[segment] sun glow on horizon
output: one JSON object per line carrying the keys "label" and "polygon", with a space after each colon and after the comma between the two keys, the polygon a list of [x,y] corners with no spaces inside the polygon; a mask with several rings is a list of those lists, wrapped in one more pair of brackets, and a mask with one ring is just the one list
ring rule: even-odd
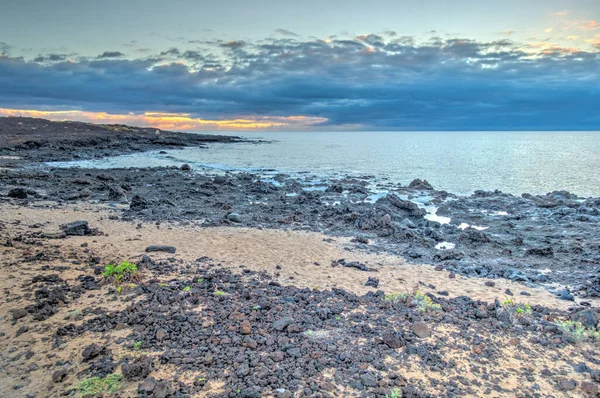
{"label": "sun glow on horizon", "polygon": [[304,129],[327,122],[327,118],[311,117],[298,115],[286,116],[247,116],[230,119],[207,119],[197,118],[185,113],[149,112],[138,114],[131,113],[123,114],[113,114],[105,112],[92,112],[76,110],[63,110],[55,111],[14,109],[0,108],[0,116],[13,116],[43,118],[55,121],[62,121],[67,120],[105,124],[124,124],[142,127],[154,127],[164,130],[256,130]]}

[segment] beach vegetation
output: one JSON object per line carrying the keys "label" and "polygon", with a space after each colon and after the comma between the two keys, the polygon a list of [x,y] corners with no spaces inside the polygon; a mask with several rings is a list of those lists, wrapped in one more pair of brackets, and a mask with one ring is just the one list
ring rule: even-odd
{"label": "beach vegetation", "polygon": [[98,377],[90,377],[79,382],[77,389],[82,397],[89,396],[104,396],[114,394],[122,387],[123,381],[123,376],[120,374],[111,374],[104,378]]}
{"label": "beach vegetation", "polygon": [[104,271],[101,275],[107,280],[109,280],[117,284],[127,281],[137,280],[139,277],[137,265],[127,261],[123,261],[119,264],[110,264],[106,265]]}
{"label": "beach vegetation", "polygon": [[225,296],[226,294],[225,292],[221,291],[216,291],[214,294],[218,296]]}
{"label": "beach vegetation", "polygon": [[593,329],[589,329],[584,326],[581,322],[577,322],[569,320],[563,321],[555,321],[555,323],[562,332],[566,335],[572,337],[575,341],[579,341],[583,340],[587,338],[591,338],[596,340],[600,340],[600,331]]}
{"label": "beach vegetation", "polygon": [[133,348],[137,350],[141,348],[142,342],[140,341],[136,341],[133,346]]}
{"label": "beach vegetation", "polygon": [[432,299],[428,296],[417,289],[414,289],[412,293],[404,292],[406,293],[392,293],[384,295],[383,300],[395,303],[399,301],[403,301],[407,303],[414,303],[420,312],[431,311],[436,311],[441,310],[441,305],[434,303]]}
{"label": "beach vegetation", "polygon": [[396,387],[390,391],[390,394],[386,394],[386,398],[402,398],[402,390]]}

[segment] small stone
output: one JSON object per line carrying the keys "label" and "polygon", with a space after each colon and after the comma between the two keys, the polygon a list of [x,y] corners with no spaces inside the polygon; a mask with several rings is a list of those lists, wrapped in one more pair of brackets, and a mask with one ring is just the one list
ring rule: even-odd
{"label": "small stone", "polygon": [[138,391],[149,393],[153,391],[156,385],[156,380],[152,377],[147,377],[143,382],[138,385]]}
{"label": "small stone", "polygon": [[598,390],[598,385],[592,381],[582,381],[580,387],[583,393],[587,394],[589,396],[593,396],[593,397],[597,396]]}
{"label": "small stone", "polygon": [[405,344],[405,342],[401,334],[399,334],[391,332],[388,332],[383,334],[382,338],[382,342],[392,349],[402,348]]}
{"label": "small stone", "polygon": [[184,164],[179,168],[183,171],[189,171],[191,170],[191,166],[188,164]]}
{"label": "small stone", "polygon": [[165,340],[163,339],[167,338],[168,334],[166,330],[161,328],[160,330],[159,328],[156,334],[156,338],[159,342]]}
{"label": "small stone", "polygon": [[496,286],[495,285],[495,282],[491,281],[486,281],[485,284],[485,286],[492,287]]}
{"label": "small stone", "polygon": [[564,379],[559,382],[561,388],[566,391],[571,391],[575,389],[577,385],[576,381],[572,379]]}
{"label": "small stone", "polygon": [[272,360],[276,362],[280,362],[283,361],[284,357],[284,353],[281,351],[274,351],[270,356]]}
{"label": "small stone", "polygon": [[367,374],[363,374],[360,378],[363,385],[369,387],[376,387],[377,385],[377,381],[375,377],[371,375]]}
{"label": "small stone", "polygon": [[29,330],[29,327],[27,325],[23,325],[17,330],[16,334],[16,338],[17,337],[21,335]]}
{"label": "small stone", "polygon": [[373,288],[378,288],[380,282],[378,278],[372,277],[368,277],[368,279],[365,285],[366,286],[375,287]]}
{"label": "small stone", "polygon": [[244,320],[241,324],[241,332],[246,335],[251,333],[252,332],[252,328],[251,324],[248,320]]}
{"label": "small stone", "polygon": [[96,357],[102,353],[103,349],[103,348],[94,343],[93,343],[84,348],[82,352],[82,356],[85,362]]}
{"label": "small stone", "polygon": [[227,220],[234,223],[241,223],[241,218],[239,214],[237,213],[229,213],[226,217]]}
{"label": "small stone", "polygon": [[61,226],[62,230],[68,235],[75,236],[81,236],[88,235],[91,231],[87,221],[75,221]]}
{"label": "small stone", "polygon": [[60,383],[67,378],[67,371],[63,369],[61,369],[56,371],[52,374],[52,379],[54,383]]}
{"label": "small stone", "polygon": [[415,322],[412,327],[412,330],[414,334],[420,338],[425,338],[429,337],[430,333],[430,330],[427,324],[423,322]]}
{"label": "small stone", "polygon": [[22,318],[26,316],[29,313],[24,309],[16,309],[12,311],[12,318],[13,320],[17,320]]}
{"label": "small stone", "polygon": [[273,325],[274,329],[278,331],[282,331],[289,325],[293,323],[293,319],[289,317],[284,317],[274,322]]}

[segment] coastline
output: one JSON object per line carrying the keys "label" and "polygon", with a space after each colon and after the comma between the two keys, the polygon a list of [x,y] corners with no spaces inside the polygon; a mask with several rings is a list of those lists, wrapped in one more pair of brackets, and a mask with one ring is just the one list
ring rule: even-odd
{"label": "coastline", "polygon": [[[51,386],[53,397],[73,388],[79,374],[90,375],[89,364],[105,365],[122,371],[151,357],[150,373],[126,380],[124,396],[157,395],[157,384],[164,382],[179,396],[282,396],[317,393],[323,396],[383,396],[400,387],[406,396],[510,396],[543,393],[569,397],[574,390],[586,396],[595,386],[598,340],[575,341],[556,327],[555,320],[591,321],[596,328],[600,287],[596,242],[600,204],[599,199],[580,199],[565,192],[518,197],[497,192],[477,192],[469,197],[454,196],[417,179],[408,186],[381,186],[388,194],[373,200],[367,179],[351,177],[323,182],[318,190],[306,190],[303,181],[279,174],[272,183],[249,173],[204,173],[184,168],[128,169],[32,169],[23,166],[45,160],[68,160],[223,142],[238,143],[236,138],[161,132],[157,141],[155,129],[101,128],[81,137],[34,141],[26,133],[0,142],[0,200],[3,279],[2,344],[18,353],[2,360],[11,371],[2,376],[5,396],[21,390],[39,392]],[[106,263],[129,260],[140,265],[142,281],[119,293],[98,274]],[[80,236],[65,236],[60,225],[83,219],[95,230]],[[415,295],[416,290],[440,306],[440,311],[420,311]],[[525,317],[507,316],[511,302],[534,308]],[[144,252],[151,245],[174,245],[176,253]],[[263,386],[257,373],[262,371],[278,379]],[[80,350],[98,343],[98,353],[88,358]],[[47,356],[35,370],[27,370],[43,353]],[[16,388],[21,373],[29,374],[26,385]],[[573,366],[590,363],[590,371],[578,372]],[[293,319],[280,330],[276,323],[287,317]],[[444,250],[435,247],[446,241],[456,247]],[[389,294],[404,294],[403,299],[386,300]],[[166,329],[167,340],[158,338],[158,329]],[[139,387],[153,376],[155,385]],[[200,336],[202,341],[192,344],[186,340]],[[354,359],[349,355],[356,346],[359,352]],[[203,360],[185,362],[186,355]],[[142,351],[131,348],[141,340]],[[427,333],[415,330],[424,324]],[[36,124],[45,121],[19,120]]]}

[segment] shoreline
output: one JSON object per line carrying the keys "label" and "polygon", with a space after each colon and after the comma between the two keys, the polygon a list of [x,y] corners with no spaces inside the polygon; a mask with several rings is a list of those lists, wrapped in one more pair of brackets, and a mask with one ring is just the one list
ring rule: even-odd
{"label": "shoreline", "polygon": [[[382,182],[376,187],[388,194],[375,196],[368,177],[333,178],[310,187],[311,174],[299,178],[280,173],[267,180],[252,172],[196,172],[189,167],[110,169],[24,168],[46,158],[101,157],[121,151],[163,150],[164,141],[154,141],[155,130],[133,131],[124,126],[127,135],[114,139],[115,131],[87,126],[87,135],[31,141],[25,132],[13,144],[0,128],[0,255],[2,302],[0,307],[1,395],[34,397],[81,393],[80,381],[120,374],[119,396],[278,397],[323,396],[385,397],[395,391],[414,397],[455,396],[594,396],[600,383],[598,323],[600,316],[600,264],[597,247],[600,234],[600,198],[581,199],[566,192],[518,197],[501,193],[479,191],[470,196],[459,196],[435,189],[425,181],[415,180],[407,186]],[[118,284],[102,276],[105,265],[123,261],[138,265],[136,277]],[[588,334],[582,339],[560,327],[580,321]],[[174,139],[171,148],[187,145],[188,133],[159,132]],[[72,127],[71,123],[19,120],[62,127]],[[213,143],[214,136],[204,136],[193,144]],[[126,143],[134,135],[136,144]]]}

